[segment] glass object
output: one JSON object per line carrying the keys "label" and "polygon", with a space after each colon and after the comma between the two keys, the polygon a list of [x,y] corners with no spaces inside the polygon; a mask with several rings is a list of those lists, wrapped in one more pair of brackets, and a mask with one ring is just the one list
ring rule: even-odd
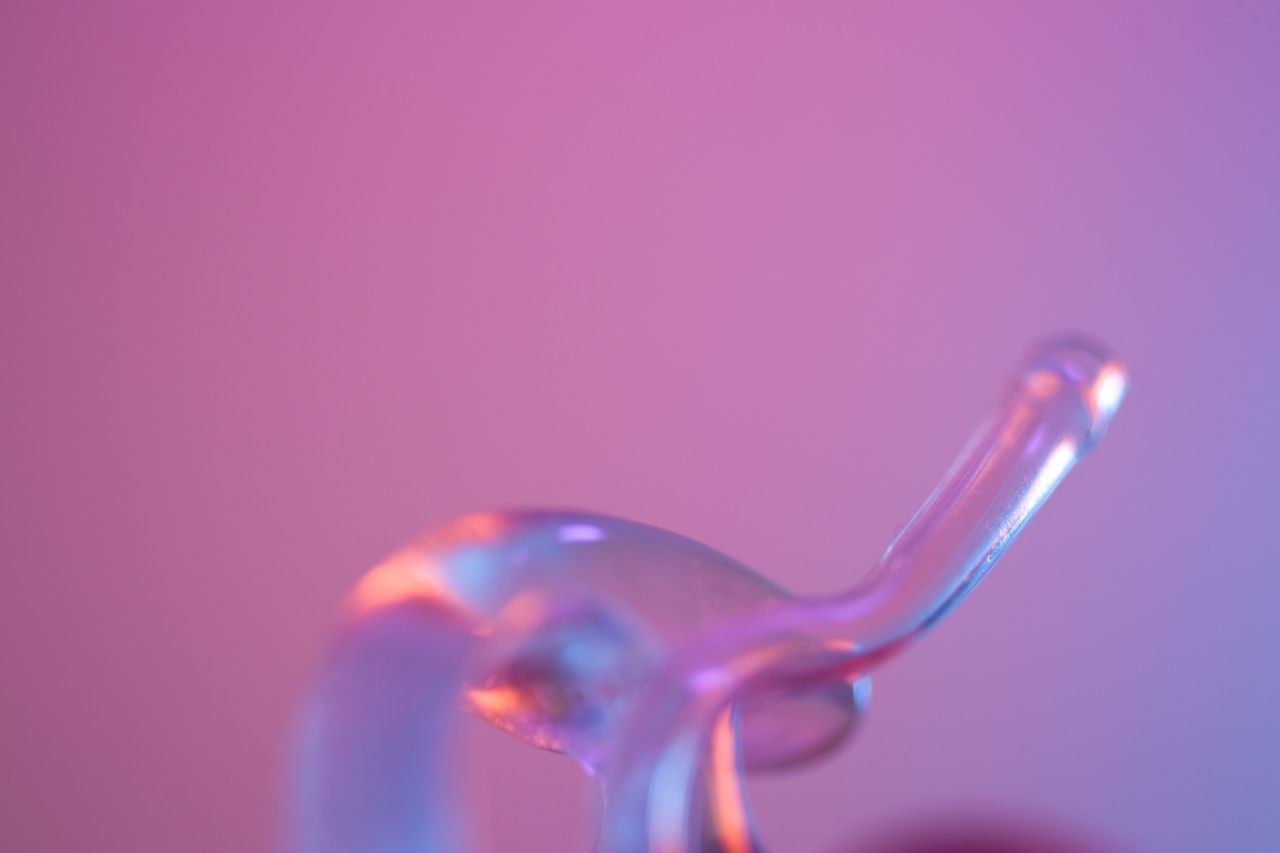
{"label": "glass object", "polygon": [[1102,438],[1126,390],[1125,370],[1094,343],[1063,338],[1036,349],[942,481],[868,575],[844,594],[803,600],[711,548],[675,534],[621,519],[573,512],[543,511],[474,514],[433,532],[365,574],[351,596],[346,626],[306,710],[295,782],[295,848],[310,853],[465,850],[453,792],[452,723],[459,706],[531,745],[568,754],[600,782],[607,796],[599,848],[614,853],[758,850],[740,775],[748,769],[794,765],[833,749],[853,731],[870,695],[869,671],[939,621],[983,578],[1073,465]]}

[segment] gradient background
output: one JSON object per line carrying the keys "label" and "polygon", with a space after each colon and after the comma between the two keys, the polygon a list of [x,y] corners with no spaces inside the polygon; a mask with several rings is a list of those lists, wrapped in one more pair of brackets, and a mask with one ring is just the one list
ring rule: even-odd
{"label": "gradient background", "polygon": [[[709,542],[804,594],[841,588],[868,567],[937,480],[1030,340],[1063,327],[1097,333],[1130,363],[1132,393],[1108,440],[1072,477],[980,591],[937,632],[883,672],[862,740],[831,762],[752,785],[766,838],[780,851],[819,851],[939,814],[1050,820],[1144,851],[1262,851],[1280,846],[1280,706],[1277,518],[1280,328],[1280,4],[643,4],[243,3],[5,3],[0,14],[0,306],[3,592],[0,608],[0,848],[15,851],[218,851],[277,847],[290,717],[327,644],[341,598],[360,572],[421,529],[477,507],[563,504],[645,520]],[[568,762],[469,726],[477,761],[466,780],[482,850],[585,850],[592,835],[588,788]]]}

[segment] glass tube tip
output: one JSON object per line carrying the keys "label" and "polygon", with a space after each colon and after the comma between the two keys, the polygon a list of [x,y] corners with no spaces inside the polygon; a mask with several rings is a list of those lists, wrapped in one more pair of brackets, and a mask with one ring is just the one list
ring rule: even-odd
{"label": "glass tube tip", "polygon": [[1053,337],[1044,341],[1032,351],[1023,375],[1025,380],[1049,371],[1065,382],[1077,394],[1087,410],[1090,418],[1087,444],[1091,446],[1101,440],[1124,398],[1128,384],[1128,373],[1123,364],[1103,345],[1087,336],[1073,334]]}

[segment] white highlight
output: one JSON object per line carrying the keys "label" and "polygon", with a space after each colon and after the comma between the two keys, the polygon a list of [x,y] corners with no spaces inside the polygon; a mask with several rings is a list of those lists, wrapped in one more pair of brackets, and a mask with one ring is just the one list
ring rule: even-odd
{"label": "white highlight", "polygon": [[565,524],[559,528],[557,537],[560,542],[565,543],[591,542],[603,540],[606,534],[600,529],[592,524]]}

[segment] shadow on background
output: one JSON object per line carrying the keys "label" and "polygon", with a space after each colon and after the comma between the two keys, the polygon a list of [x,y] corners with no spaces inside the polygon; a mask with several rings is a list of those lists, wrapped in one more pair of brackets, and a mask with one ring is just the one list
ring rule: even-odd
{"label": "shadow on background", "polygon": [[986,816],[978,818],[962,818],[944,817],[927,819],[908,828],[898,827],[879,831],[869,839],[853,840],[832,849],[828,853],[1134,853],[1133,849],[1104,842],[1076,829],[1043,821]]}

